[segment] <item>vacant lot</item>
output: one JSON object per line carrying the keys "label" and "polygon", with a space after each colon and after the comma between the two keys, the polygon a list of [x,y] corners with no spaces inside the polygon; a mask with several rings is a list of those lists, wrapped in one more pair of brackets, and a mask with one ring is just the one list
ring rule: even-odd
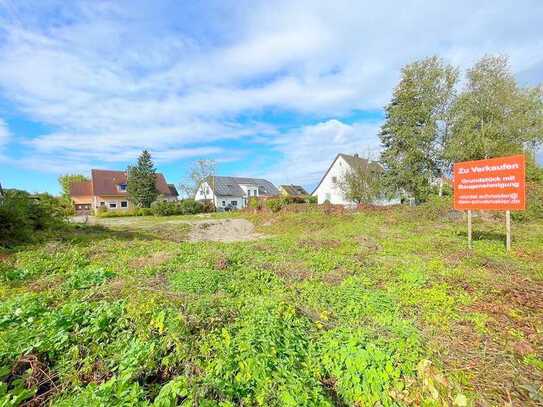
{"label": "vacant lot", "polygon": [[[322,209],[266,215],[227,215],[228,223],[213,218],[148,218],[137,220],[108,220],[101,225],[74,226],[60,237],[43,244],[0,252],[0,406],[25,402],[61,405],[198,405],[202,406],[259,405],[420,405],[424,400],[430,405],[537,405],[543,402],[543,223],[514,224],[513,252],[505,254],[502,220],[476,218],[474,250],[466,249],[465,223],[459,215],[434,207],[418,207],[345,214],[328,213]],[[242,241],[226,243],[205,234],[210,229],[214,237],[226,233],[243,233]]]}

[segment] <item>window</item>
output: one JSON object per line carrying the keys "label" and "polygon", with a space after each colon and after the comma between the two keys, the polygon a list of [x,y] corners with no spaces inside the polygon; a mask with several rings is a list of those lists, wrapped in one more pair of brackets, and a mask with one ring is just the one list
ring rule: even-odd
{"label": "window", "polygon": [[222,205],[223,207],[226,206],[226,201],[222,201]]}
{"label": "window", "polygon": [[116,208],[117,206],[117,204],[115,203],[109,203],[109,208]]}
{"label": "window", "polygon": [[103,207],[105,206],[105,202],[100,202],[100,206]]}
{"label": "window", "polygon": [[121,207],[123,208],[127,208],[128,206],[128,202],[126,201],[121,201]]}
{"label": "window", "polygon": [[332,182],[335,183],[337,183],[337,177],[335,176],[332,177]]}
{"label": "window", "polygon": [[239,202],[235,201],[231,201],[232,206],[237,206],[237,203]]}
{"label": "window", "polygon": [[126,191],[127,189],[127,184],[119,184],[118,187],[119,191]]}

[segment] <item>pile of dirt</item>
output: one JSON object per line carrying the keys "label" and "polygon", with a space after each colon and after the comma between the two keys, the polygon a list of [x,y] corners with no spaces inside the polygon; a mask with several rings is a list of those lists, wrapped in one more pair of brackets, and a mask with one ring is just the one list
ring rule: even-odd
{"label": "pile of dirt", "polygon": [[193,242],[202,241],[207,241],[230,242],[254,240],[263,237],[263,235],[256,233],[254,225],[250,221],[243,219],[224,219],[222,220],[209,220],[192,222],[193,228],[189,235],[189,240]]}

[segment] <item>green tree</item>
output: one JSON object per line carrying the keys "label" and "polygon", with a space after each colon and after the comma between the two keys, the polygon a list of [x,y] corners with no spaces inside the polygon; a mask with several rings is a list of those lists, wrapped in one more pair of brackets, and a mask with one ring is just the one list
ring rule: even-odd
{"label": "green tree", "polygon": [[157,199],[159,193],[156,187],[156,171],[149,152],[145,149],[138,158],[137,165],[128,167],[127,186],[127,191],[131,201],[138,207],[145,208],[149,208],[153,202]]}
{"label": "green tree", "polygon": [[384,181],[389,189],[403,191],[419,201],[425,200],[432,189],[432,182],[447,171],[447,165],[442,156],[443,146],[449,135],[450,107],[455,98],[455,88],[458,78],[458,69],[446,64],[439,58],[434,56],[408,65],[403,68],[400,82],[393,92],[392,101],[385,107],[386,119],[380,131],[380,138],[383,148],[381,160],[386,170]]}
{"label": "green tree", "polygon": [[70,197],[70,189],[72,184],[78,182],[82,182],[89,181],[89,179],[83,175],[79,174],[66,174],[59,176],[58,181],[61,187],[63,197]]}
{"label": "green tree", "polygon": [[337,181],[337,185],[343,194],[346,200],[358,203],[370,204],[383,195],[382,181],[383,173],[383,169],[378,163],[372,162],[368,159],[365,164],[356,165],[345,173],[346,174]]}
{"label": "green tree", "polygon": [[446,158],[451,162],[482,159],[518,153],[528,150],[534,151],[543,141],[543,95],[541,87],[523,89],[518,86],[509,66],[507,58],[502,56],[484,56],[472,69],[468,70],[466,87],[452,107],[452,117],[451,136],[447,141],[445,151]]}

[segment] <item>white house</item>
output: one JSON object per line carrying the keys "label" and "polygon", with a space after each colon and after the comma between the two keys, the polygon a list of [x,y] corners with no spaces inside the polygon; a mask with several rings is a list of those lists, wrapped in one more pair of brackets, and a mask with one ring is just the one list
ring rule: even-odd
{"label": "white house", "polygon": [[195,195],[195,200],[200,201],[212,201],[217,209],[238,209],[245,208],[248,202],[251,197],[267,197],[279,195],[278,189],[270,182],[264,179],[235,177],[211,176],[200,185]]}
{"label": "white house", "polygon": [[[333,204],[350,205],[354,205],[354,202],[347,200],[344,195],[338,184],[346,174],[357,166],[361,166],[366,167],[370,164],[367,159],[361,158],[358,154],[350,155],[340,153],[336,157],[312,193],[313,196],[316,196],[319,204],[327,202]],[[401,204],[400,196],[394,199],[387,199],[385,198],[376,200],[374,204],[383,206]]]}

